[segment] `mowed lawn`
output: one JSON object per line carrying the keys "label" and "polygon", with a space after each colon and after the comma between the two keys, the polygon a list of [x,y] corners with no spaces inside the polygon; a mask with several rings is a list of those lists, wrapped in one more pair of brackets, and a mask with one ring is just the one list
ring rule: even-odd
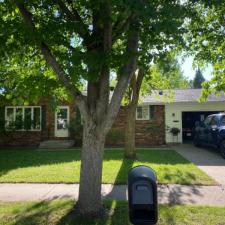
{"label": "mowed lawn", "polygon": [[[62,150],[52,151],[46,150],[42,151],[32,150],[0,150],[0,182],[25,182],[70,183],[79,182],[80,164],[80,150]],[[165,184],[169,183],[184,184],[205,184],[207,185],[215,183],[212,179],[194,165],[172,150],[144,150],[139,149],[137,152],[137,160],[123,160],[123,150],[106,150],[104,156],[103,174],[102,181],[104,183],[126,184],[128,171],[133,167],[139,165],[146,165],[151,167],[156,171],[159,183]]]}
{"label": "mowed lawn", "polygon": [[[129,225],[128,214],[128,207],[126,202],[107,201],[105,204],[109,211],[109,215],[101,219],[82,219],[74,218],[68,213],[75,203],[71,200],[61,200],[56,200],[48,202],[47,201],[41,202],[7,203],[0,203],[0,225],[40,225],[46,224],[51,225],[61,225],[65,224],[70,225]],[[159,206],[159,225],[225,225],[225,207],[192,206]]]}

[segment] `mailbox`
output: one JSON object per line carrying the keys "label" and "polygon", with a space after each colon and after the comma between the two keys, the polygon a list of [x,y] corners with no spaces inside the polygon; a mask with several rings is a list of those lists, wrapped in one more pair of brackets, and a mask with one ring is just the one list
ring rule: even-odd
{"label": "mailbox", "polygon": [[136,225],[152,225],[157,223],[158,218],[158,214],[157,191],[157,180],[155,172],[150,168],[146,166],[137,166],[130,170],[128,177],[128,192],[129,210],[129,214],[130,222]]}

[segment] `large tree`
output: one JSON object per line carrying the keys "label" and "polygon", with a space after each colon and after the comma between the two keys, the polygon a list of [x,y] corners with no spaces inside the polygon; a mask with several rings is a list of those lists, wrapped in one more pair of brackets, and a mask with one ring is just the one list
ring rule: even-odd
{"label": "large tree", "polygon": [[[70,0],[58,0],[54,1],[44,0],[29,1],[25,0],[2,0],[0,4],[0,27],[1,31],[0,40],[1,60],[0,58],[1,82],[6,98],[25,103],[38,100],[41,96],[53,96],[54,100],[61,99],[69,99],[77,105],[83,117],[83,138],[81,160],[81,166],[79,196],[76,208],[80,214],[91,215],[99,215],[103,209],[101,198],[102,167],[105,137],[118,113],[123,95],[137,67],[137,60],[139,56],[145,56],[143,64],[150,64],[151,57],[146,57],[162,49],[164,45],[158,42],[158,37],[163,37],[171,27],[178,32],[182,29],[176,19],[188,10],[188,4],[183,1],[168,1],[122,0],[118,1],[104,0],[80,0],[76,1]],[[116,74],[117,82],[112,96],[109,100],[109,83],[111,74]],[[82,86],[87,83],[87,93],[83,95]]]}
{"label": "large tree", "polygon": [[[135,132],[136,114],[136,110],[139,99],[141,95],[151,94],[152,91],[156,89],[161,90],[165,89],[186,88],[190,87],[188,80],[183,75],[179,64],[176,58],[175,50],[165,53],[164,51],[160,54],[154,55],[155,64],[152,63],[148,66],[139,66],[138,72],[133,76],[131,80],[127,91],[125,95],[126,112],[125,135],[125,146],[124,157],[129,159],[136,157],[135,144]],[[170,45],[181,44],[184,42],[175,42],[174,39],[178,38],[177,33],[171,30],[170,36],[174,35],[173,41],[170,43],[166,43],[165,47]],[[178,18],[182,21],[181,17]],[[183,35],[180,32],[179,35]]]}

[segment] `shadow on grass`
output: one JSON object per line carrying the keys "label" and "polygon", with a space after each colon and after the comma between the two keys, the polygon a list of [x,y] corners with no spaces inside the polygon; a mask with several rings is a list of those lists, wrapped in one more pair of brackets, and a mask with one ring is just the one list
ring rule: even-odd
{"label": "shadow on grass", "polygon": [[4,222],[0,224],[11,224],[22,225],[51,224],[57,224],[57,223],[63,215],[64,214],[71,208],[72,204],[72,202],[67,200],[61,200],[59,201],[45,201],[34,203],[19,203],[17,207],[12,210],[11,213],[8,213],[2,217],[0,222]]}
{"label": "shadow on grass", "polygon": [[[135,160],[129,159],[124,159],[124,157],[120,168],[116,178],[113,186],[111,192],[105,196],[103,197],[109,199],[113,199],[112,195],[113,196],[118,200],[126,200],[127,198],[127,185],[123,185],[120,189],[114,184],[118,183],[119,183],[120,180],[124,178],[124,174],[126,177],[126,182],[128,179],[128,172],[132,169]],[[118,216],[116,216],[112,217],[110,223],[107,223],[107,225],[112,225],[117,224],[118,220],[118,217],[119,215],[119,218],[123,218],[124,220],[123,219],[124,224],[129,224],[128,213],[127,214],[128,208],[128,206],[126,205],[120,206],[119,208],[115,208],[116,204],[117,203],[112,201],[111,204],[107,205],[108,208],[110,212],[114,212],[115,215],[118,215]],[[126,213],[123,212],[126,211]]]}
{"label": "shadow on grass", "polygon": [[[103,194],[102,199],[108,199],[104,201],[105,203],[106,211],[106,215],[104,218],[97,220],[93,221],[93,219],[88,220],[87,218],[76,218],[70,210],[63,218],[62,216],[61,220],[57,223],[58,225],[65,224],[85,224],[83,225],[90,224],[101,224],[101,225],[105,224],[110,225],[119,224],[123,225],[130,224],[128,218],[127,212],[128,210],[127,206],[128,207],[126,203],[120,203],[119,207],[117,204],[118,202],[112,199],[122,200],[126,200],[127,198],[127,185],[122,185],[118,186],[114,185],[123,179],[124,179],[124,174],[126,174],[126,181],[127,179],[128,171],[133,167],[134,161],[135,160],[129,160],[123,159],[122,163],[114,183],[110,192],[106,195]],[[104,189],[103,192],[104,194]]]}
{"label": "shadow on grass", "polygon": [[[162,149],[157,150],[143,149],[138,149],[137,152],[137,161],[139,161],[144,164],[147,163],[152,163],[160,165],[163,164],[177,165],[178,164],[189,164],[191,163],[182,156],[173,150],[166,150]],[[122,151],[117,150],[113,151],[114,150],[109,150],[105,151],[104,161],[113,160],[121,160],[122,157],[123,159],[123,149],[120,150]]]}
{"label": "shadow on grass", "polygon": [[54,151],[50,150],[50,151],[46,150],[46,151],[24,150],[1,150],[0,153],[0,177],[8,173],[8,171],[17,169],[18,168],[34,167],[37,166],[39,167],[43,165],[48,165],[64,163],[75,161],[79,161],[80,159],[80,151],[76,150],[71,150],[67,151],[67,150]]}
{"label": "shadow on grass", "polygon": [[195,181],[197,184],[198,176],[197,178],[195,174],[189,172],[185,172],[185,174],[182,170],[178,169],[176,170],[176,174],[172,174],[168,172],[166,174],[165,172],[164,179],[168,181],[169,181],[168,184],[171,181],[172,181],[177,184],[188,185],[189,185],[191,181]]}
{"label": "shadow on grass", "polygon": [[[80,162],[80,151],[78,150],[40,151],[28,150],[0,150],[0,181],[5,182],[44,182],[55,183],[60,182],[73,183],[74,181],[79,182],[78,178]],[[134,165],[147,165],[160,172],[159,173],[160,180],[166,183],[180,183],[184,184],[189,183],[197,183],[198,175],[192,169],[183,171],[179,169],[180,165],[188,165],[192,164],[174,151],[170,150],[143,150],[139,149],[137,153],[137,160]],[[128,171],[134,163],[132,160],[124,160],[121,165],[121,160],[123,157],[123,149],[119,150],[106,150],[104,156],[104,182],[109,183],[113,182],[115,175],[117,174],[115,181],[116,184],[122,184],[126,183]],[[67,173],[65,176],[62,172],[64,168]],[[45,168],[42,166],[50,166],[54,165],[53,167]],[[7,176],[7,175],[11,171],[13,172]],[[73,171],[76,169],[75,174]]]}
{"label": "shadow on grass", "polygon": [[[34,203],[21,203],[16,205],[18,206],[10,207],[8,205],[9,210],[4,211],[4,213],[0,215],[0,224],[33,225],[101,225],[131,225],[127,219],[128,215],[127,202],[105,202],[105,204],[109,206],[113,204],[114,209],[113,214],[104,217],[100,219],[90,220],[85,218],[81,219],[74,219],[70,217],[63,217],[72,207],[74,202],[70,200],[61,200],[59,201],[46,202]],[[190,224],[195,225],[225,225],[225,220],[224,207],[184,206],[172,206],[160,205],[160,215],[158,224],[163,225],[186,225]],[[2,207],[2,204],[0,204],[0,211]]]}
{"label": "shadow on grass", "polygon": [[[31,167],[56,164],[67,163],[80,160],[80,150],[65,150],[55,151],[51,150],[51,151],[45,150],[47,151],[23,150],[20,149],[16,150],[0,150],[0,177],[7,173],[8,171],[17,169],[18,168],[22,168]],[[179,158],[174,161],[173,156],[171,156],[170,152],[162,151],[158,152],[154,151],[155,152],[149,151],[144,150],[139,152],[140,160],[143,164],[146,162],[150,163],[153,162],[157,164],[168,164],[186,163],[186,161],[182,161],[183,158]],[[117,150],[113,151],[109,150],[105,152],[104,161],[106,162],[112,160],[116,160],[120,161],[123,156],[123,151]],[[123,174],[119,172],[118,176],[118,183],[122,180]],[[123,162],[125,163],[123,168],[125,168],[128,162]]]}
{"label": "shadow on grass", "polygon": [[67,213],[73,208],[74,201],[68,200],[58,200],[56,201],[50,201],[34,203],[25,203],[25,207],[22,202],[16,208],[15,206],[11,212],[7,212],[0,216],[1,219],[0,224],[5,224],[28,225],[88,225],[111,225],[109,224],[116,225],[128,225],[130,224],[127,218],[128,211],[127,210],[127,202],[112,202],[106,201],[105,203],[108,209],[112,203],[113,209],[111,213],[100,219],[75,218]]}

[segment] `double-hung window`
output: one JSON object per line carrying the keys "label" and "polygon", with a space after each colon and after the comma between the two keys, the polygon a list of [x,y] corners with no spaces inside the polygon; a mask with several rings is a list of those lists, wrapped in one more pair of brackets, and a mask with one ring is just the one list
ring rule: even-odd
{"label": "double-hung window", "polygon": [[9,106],[5,107],[5,118],[6,122],[5,125],[7,130],[13,129],[14,130],[19,130],[23,131],[25,130],[36,131],[40,131],[41,129],[41,107],[39,106]]}
{"label": "double-hung window", "polygon": [[154,113],[155,109],[154,106],[150,105],[147,105],[143,106],[138,106],[136,110],[136,119],[139,120],[149,120],[153,118],[154,117]]}

